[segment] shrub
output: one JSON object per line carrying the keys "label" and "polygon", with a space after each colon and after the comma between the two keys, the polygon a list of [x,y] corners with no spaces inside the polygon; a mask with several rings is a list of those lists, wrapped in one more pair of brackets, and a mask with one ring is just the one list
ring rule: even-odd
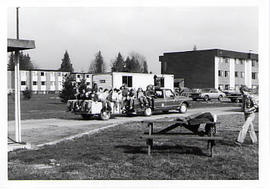
{"label": "shrub", "polygon": [[62,102],[66,103],[67,101],[71,99],[75,99],[76,90],[75,81],[75,80],[71,75],[66,77],[63,83],[63,88],[59,95],[59,98],[60,96]]}

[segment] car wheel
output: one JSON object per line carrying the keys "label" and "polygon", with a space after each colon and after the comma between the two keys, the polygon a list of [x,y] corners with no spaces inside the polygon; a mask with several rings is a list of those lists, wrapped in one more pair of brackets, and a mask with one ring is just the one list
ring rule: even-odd
{"label": "car wheel", "polygon": [[152,114],[152,109],[150,108],[146,108],[144,112],[144,115],[147,116],[151,116]]}
{"label": "car wheel", "polygon": [[92,117],[92,115],[88,114],[81,114],[81,117],[85,120],[91,119]]}
{"label": "car wheel", "polygon": [[221,94],[218,98],[219,101],[222,101],[223,97]]}
{"label": "car wheel", "polygon": [[204,95],[204,100],[207,101],[209,100],[209,96],[207,94],[205,97]]}
{"label": "car wheel", "polygon": [[106,120],[110,119],[111,115],[112,114],[108,111],[102,111],[100,115],[100,117],[102,120]]}
{"label": "car wheel", "polygon": [[182,103],[180,106],[179,111],[181,113],[186,113],[187,111],[187,104],[186,103]]}
{"label": "car wheel", "polygon": [[234,99],[236,100],[233,102],[238,103],[240,102],[240,99]]}

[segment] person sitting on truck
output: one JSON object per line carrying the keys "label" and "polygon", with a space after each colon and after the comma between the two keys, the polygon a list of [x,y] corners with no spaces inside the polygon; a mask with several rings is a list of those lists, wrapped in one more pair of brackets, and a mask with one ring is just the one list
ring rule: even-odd
{"label": "person sitting on truck", "polygon": [[136,93],[135,89],[130,89],[128,96],[128,108],[131,110],[133,110],[134,106],[134,101],[136,97]]}
{"label": "person sitting on truck", "polygon": [[143,91],[142,88],[138,88],[137,95],[138,101],[139,99],[140,105],[141,107],[148,106],[148,102],[146,96],[145,96]]}
{"label": "person sitting on truck", "polygon": [[152,107],[154,103],[155,92],[154,87],[153,85],[148,85],[146,89],[146,92],[145,93],[149,106]]}

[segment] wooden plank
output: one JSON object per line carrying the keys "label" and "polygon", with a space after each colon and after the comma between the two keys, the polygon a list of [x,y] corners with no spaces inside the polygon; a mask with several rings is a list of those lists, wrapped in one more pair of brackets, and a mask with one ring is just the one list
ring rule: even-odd
{"label": "wooden plank", "polygon": [[223,137],[217,136],[210,137],[206,136],[189,136],[177,135],[173,135],[159,134],[155,134],[153,135],[149,135],[151,136],[147,135],[143,136],[140,138],[151,139],[158,139],[162,138],[177,139],[189,139],[206,140],[223,140]]}

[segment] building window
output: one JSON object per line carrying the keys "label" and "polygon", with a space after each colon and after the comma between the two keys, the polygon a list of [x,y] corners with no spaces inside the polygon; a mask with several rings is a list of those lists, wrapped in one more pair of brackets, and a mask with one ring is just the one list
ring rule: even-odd
{"label": "building window", "polygon": [[37,85],[37,81],[33,81],[33,85]]}
{"label": "building window", "polygon": [[242,66],[244,62],[244,60],[243,59],[239,59],[241,60],[239,61]]}
{"label": "building window", "polygon": [[86,82],[86,85],[90,85],[90,82]]}
{"label": "building window", "polygon": [[237,77],[238,77],[238,72],[234,72],[234,76]]}
{"label": "building window", "polygon": [[45,75],[44,72],[40,72],[40,75],[43,76]]}
{"label": "building window", "polygon": [[106,81],[105,80],[101,80],[98,82],[102,83],[106,83]]}
{"label": "building window", "polygon": [[256,72],[252,72],[252,79],[257,79],[257,73]]}
{"label": "building window", "polygon": [[223,76],[223,72],[220,70],[218,70],[218,76],[221,77]]}
{"label": "building window", "polygon": [[80,78],[80,75],[77,75],[77,78]]}
{"label": "building window", "polygon": [[229,71],[225,71],[225,77],[228,77],[229,75]]}
{"label": "building window", "polygon": [[256,67],[257,60],[256,62],[256,60],[252,60],[252,67]]}
{"label": "building window", "polygon": [[128,88],[129,87],[132,87],[132,76],[122,76],[122,84],[126,84]]}
{"label": "building window", "polygon": [[61,76],[61,72],[58,72],[58,76]]}
{"label": "building window", "polygon": [[43,81],[42,80],[41,85],[45,85],[45,81]]}
{"label": "building window", "polygon": [[240,77],[243,78],[245,77],[245,73],[244,72],[240,72],[241,76],[240,74]]}
{"label": "building window", "polygon": [[89,78],[89,75],[87,73],[86,78]]}
{"label": "building window", "polygon": [[225,63],[229,63],[229,58],[225,58]]}
{"label": "building window", "polygon": [[26,81],[21,81],[21,85],[26,85]]}

